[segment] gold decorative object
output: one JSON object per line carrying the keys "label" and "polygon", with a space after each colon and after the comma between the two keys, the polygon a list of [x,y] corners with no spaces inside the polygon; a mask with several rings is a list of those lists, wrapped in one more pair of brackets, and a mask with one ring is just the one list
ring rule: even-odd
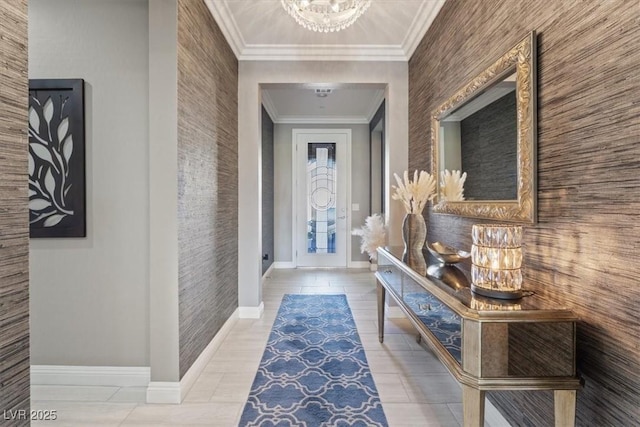
{"label": "gold decorative object", "polygon": [[471,274],[472,278],[471,289],[478,294],[490,297],[508,299],[514,299],[521,298],[524,294],[521,288],[523,279],[521,267],[522,261],[522,226],[509,225],[475,224],[472,230],[473,243],[471,252],[472,262]]}
{"label": "gold decorative object", "polygon": [[[529,223],[536,223],[536,99],[535,32],[531,33],[483,72],[462,88],[433,112],[431,120],[431,145],[432,173],[437,174],[446,168],[441,164],[440,139],[441,119],[506,77],[515,72],[516,80],[517,138],[517,200],[470,200],[460,201],[434,200],[433,212],[470,217]],[[442,193],[439,188],[435,194]]]}
{"label": "gold decorative object", "polygon": [[440,242],[428,243],[427,247],[429,251],[440,263],[448,265],[454,264],[464,259],[468,258],[472,255],[468,252],[456,249]]}

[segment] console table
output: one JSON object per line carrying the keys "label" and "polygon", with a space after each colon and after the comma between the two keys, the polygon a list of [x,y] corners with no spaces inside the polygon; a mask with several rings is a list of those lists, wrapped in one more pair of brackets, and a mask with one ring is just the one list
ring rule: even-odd
{"label": "console table", "polygon": [[454,266],[444,267],[452,270],[436,277],[421,275],[402,260],[403,247],[378,248],[377,295],[379,335],[380,343],[384,338],[384,312],[386,293],[392,297],[418,330],[421,338],[427,342],[441,361],[462,385],[464,427],[484,426],[484,412],[485,390],[554,390],[556,427],[572,427],[575,423],[576,390],[580,387],[575,364],[575,327],[577,319],[571,311],[557,307],[535,294],[518,300],[500,300],[475,295],[465,282],[466,276]]}

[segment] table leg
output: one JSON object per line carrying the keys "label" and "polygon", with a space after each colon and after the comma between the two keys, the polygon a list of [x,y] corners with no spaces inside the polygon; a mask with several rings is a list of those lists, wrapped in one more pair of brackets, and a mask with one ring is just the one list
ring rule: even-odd
{"label": "table leg", "polygon": [[463,404],[463,427],[484,427],[484,421],[485,397],[485,392],[463,384],[462,386],[463,392],[462,396]]}
{"label": "table leg", "polygon": [[555,419],[555,427],[573,427],[575,424],[576,400],[576,390],[555,390],[554,393]]}
{"label": "table leg", "polygon": [[383,344],[384,338],[384,330],[385,308],[385,303],[386,291],[379,281],[376,281],[377,285],[377,301],[378,323],[378,328],[379,342]]}

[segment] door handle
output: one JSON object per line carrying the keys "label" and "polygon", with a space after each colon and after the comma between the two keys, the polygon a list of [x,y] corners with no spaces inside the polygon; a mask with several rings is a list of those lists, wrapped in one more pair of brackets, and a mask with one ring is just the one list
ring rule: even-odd
{"label": "door handle", "polygon": [[345,216],[339,216],[338,219],[345,219],[346,218],[346,214]]}

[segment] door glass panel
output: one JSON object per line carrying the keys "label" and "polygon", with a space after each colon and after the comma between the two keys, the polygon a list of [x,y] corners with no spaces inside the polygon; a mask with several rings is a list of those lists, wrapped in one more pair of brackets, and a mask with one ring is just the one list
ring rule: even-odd
{"label": "door glass panel", "polygon": [[307,252],[317,254],[336,253],[336,167],[335,163],[336,143],[308,143],[307,170]]}

